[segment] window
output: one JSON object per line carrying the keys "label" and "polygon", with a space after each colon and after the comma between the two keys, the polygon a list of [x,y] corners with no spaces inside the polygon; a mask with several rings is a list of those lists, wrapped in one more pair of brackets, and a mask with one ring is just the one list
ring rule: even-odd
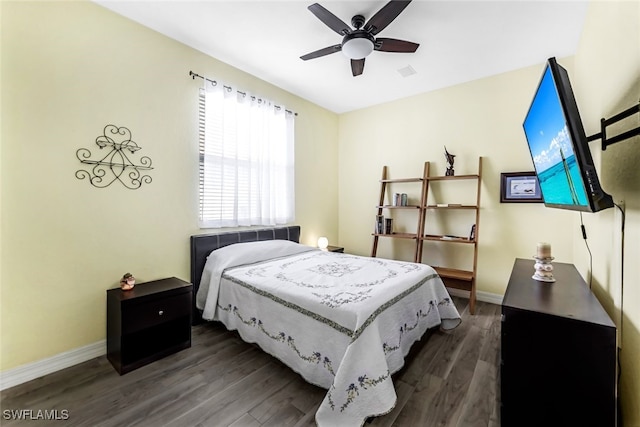
{"label": "window", "polygon": [[286,224],[294,221],[294,115],[268,101],[259,99],[205,79],[205,87],[200,90],[199,109],[200,157],[200,205],[199,220],[201,228]]}

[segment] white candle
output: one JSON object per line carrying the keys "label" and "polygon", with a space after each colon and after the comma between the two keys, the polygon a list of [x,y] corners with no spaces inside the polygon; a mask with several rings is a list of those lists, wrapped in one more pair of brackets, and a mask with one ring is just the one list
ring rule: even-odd
{"label": "white candle", "polygon": [[551,245],[545,242],[541,242],[537,244],[536,258],[550,258],[551,256]]}

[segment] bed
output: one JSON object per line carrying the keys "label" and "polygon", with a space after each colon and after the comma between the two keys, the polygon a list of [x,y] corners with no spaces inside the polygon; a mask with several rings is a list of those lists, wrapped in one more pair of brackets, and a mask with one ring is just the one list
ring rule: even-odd
{"label": "bed", "polygon": [[326,389],[327,393],[316,414],[316,421],[319,426],[361,426],[367,418],[385,414],[394,408],[396,397],[391,375],[400,369],[411,346],[430,328],[453,329],[460,323],[460,317],[439,276],[427,265],[329,252],[299,244],[300,226],[274,228],[191,236],[191,277],[194,288],[195,317],[222,322],[229,330],[237,330],[242,340],[259,345],[263,350],[279,359],[309,382]]}

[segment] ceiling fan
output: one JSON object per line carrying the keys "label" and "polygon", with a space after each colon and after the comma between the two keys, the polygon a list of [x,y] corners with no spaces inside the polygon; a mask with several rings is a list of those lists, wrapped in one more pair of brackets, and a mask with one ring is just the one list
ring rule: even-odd
{"label": "ceiling fan", "polygon": [[354,77],[363,74],[365,59],[372,51],[411,53],[415,52],[420,44],[407,41],[389,38],[374,37],[386,27],[407,7],[411,0],[391,0],[366,22],[364,16],[356,15],[352,18],[351,23],[355,29],[352,29],[344,22],[318,3],[311,4],[308,9],[327,26],[343,37],[342,43],[324,48],[299,57],[303,60],[313,59],[341,51],[351,60],[352,73]]}

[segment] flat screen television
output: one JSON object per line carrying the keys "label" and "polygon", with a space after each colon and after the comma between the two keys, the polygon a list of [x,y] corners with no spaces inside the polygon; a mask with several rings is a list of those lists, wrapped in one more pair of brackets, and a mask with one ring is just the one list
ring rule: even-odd
{"label": "flat screen television", "polygon": [[596,212],[614,206],[612,197],[602,190],[593,161],[586,136],[566,69],[559,65],[554,58],[549,58],[523,124],[524,131],[540,186],[545,205],[549,207],[590,212]]}

